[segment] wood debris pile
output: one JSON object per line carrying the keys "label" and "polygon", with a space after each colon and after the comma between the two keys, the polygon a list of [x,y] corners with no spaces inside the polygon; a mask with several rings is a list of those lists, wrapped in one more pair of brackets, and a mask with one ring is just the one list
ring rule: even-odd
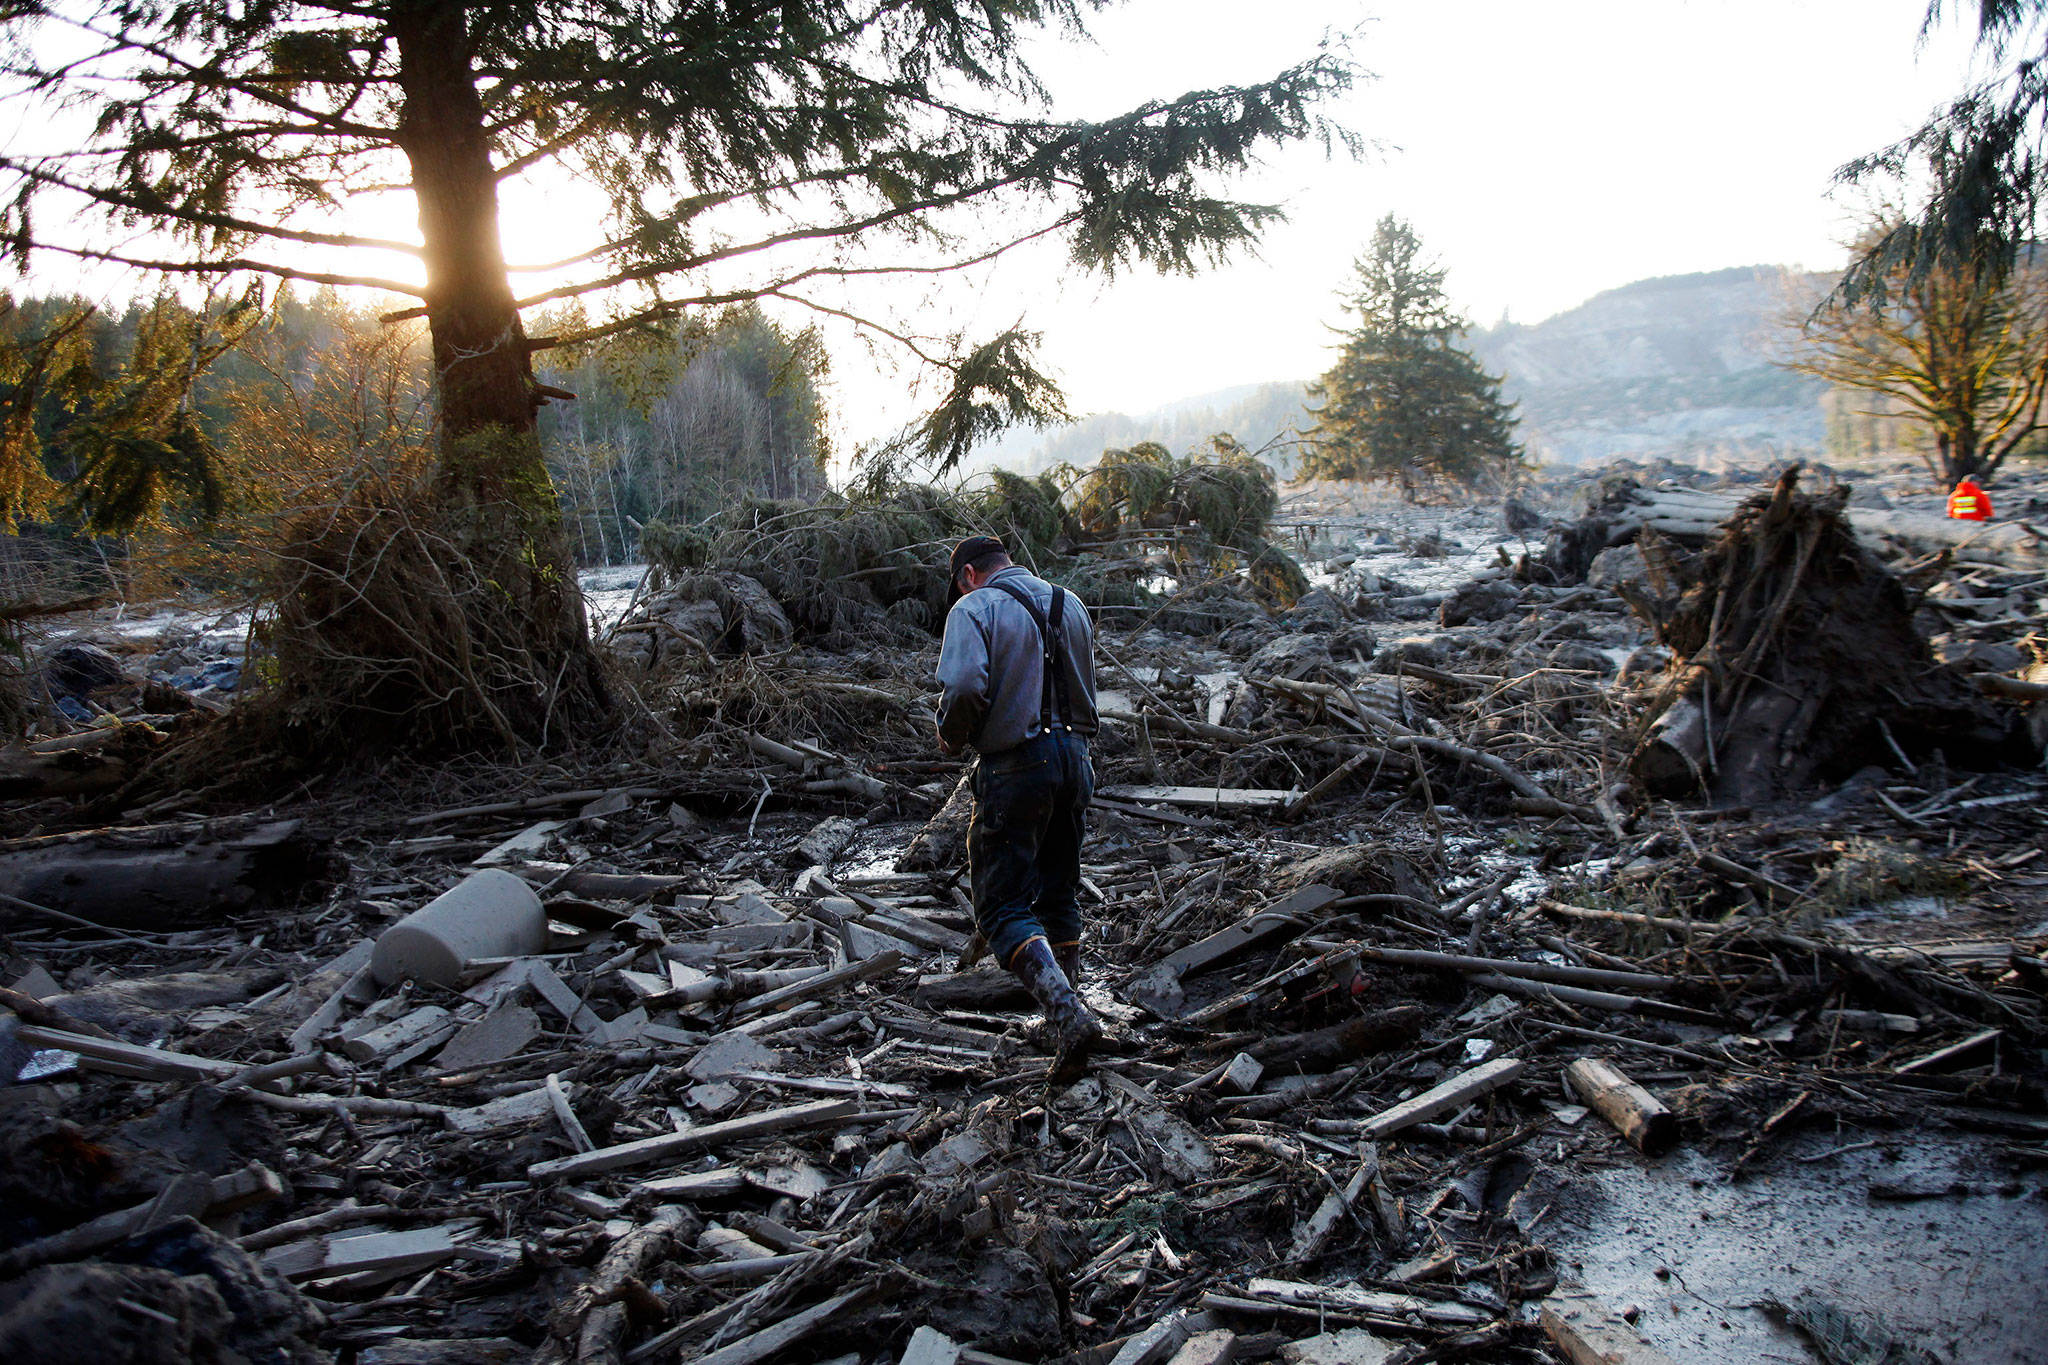
{"label": "wood debris pile", "polygon": [[[1427,603],[1395,583],[1303,607],[1233,642],[1105,629],[1099,811],[1084,861],[1085,989],[1111,1033],[1086,1068],[1055,1068],[1019,984],[980,958],[964,889],[955,770],[925,748],[928,656],[713,656],[666,698],[682,747],[601,769],[439,775],[407,792],[311,801],[290,826],[161,822],[150,839],[23,835],[0,855],[147,851],[126,886],[173,885],[182,847],[236,850],[264,830],[298,849],[302,894],[249,882],[212,917],[114,919],[106,906],[0,880],[0,1070],[0,1358],[36,1359],[59,1331],[141,1341],[135,1359],[682,1361],[1218,1365],[1232,1361],[1661,1360],[1621,1311],[1589,1294],[1554,1244],[1545,1175],[1700,1155],[1729,1180],[1769,1180],[1797,1135],[1970,1133],[2015,1171],[2048,1164],[2048,948],[2038,769],[1952,769],[1946,756],[1878,753],[1844,783],[1753,808],[1698,809],[1651,797],[1625,780],[1628,740],[1665,662],[1607,587],[1537,583],[1511,559]],[[1402,639],[1391,598],[1438,624]],[[1896,907],[1920,900],[1952,907],[1932,928]],[[1807,1305],[1793,1315],[1839,1337],[1851,1327]],[[448,929],[451,903],[491,909]],[[1904,1180],[1882,1198],[1933,1197]]]}
{"label": "wood debris pile", "polygon": [[[526,828],[479,855],[544,890],[553,931],[536,953],[468,963],[450,985],[379,984],[357,914],[292,928],[304,969],[202,972],[149,1002],[92,991],[13,995],[12,1063],[81,1068],[52,1103],[44,1143],[76,1114],[203,1105],[235,1116],[242,1136],[146,1198],[15,1244],[9,1272],[56,1277],[80,1263],[120,1265],[198,1217],[319,1308],[318,1345],[368,1361],[475,1358],[487,1350],[557,1359],[757,1361],[805,1341],[795,1358],[963,1350],[955,1359],[1153,1360],[1224,1347],[1247,1359],[1321,1333],[1366,1333],[1397,1361],[1494,1351],[1540,1359],[1546,1332],[1570,1336],[1555,1263],[1514,1197],[1530,1151],[1706,1143],[1740,1172],[1796,1126],[1955,1123],[2042,1149],[2043,943],[1986,938],[1923,951],[1849,946],[1800,922],[1824,887],[1789,847],[1761,864],[1638,838],[1617,885],[1652,881],[1693,912],[1668,916],[1543,896],[1520,902],[1494,877],[1454,895],[1429,873],[1430,850],[1344,845],[1307,857],[1251,817],[1211,815],[1163,840],[1136,821],[1106,836],[1087,874],[1102,932],[1087,987],[1116,1022],[1111,1048],[1081,1078],[1052,1078],[1009,977],[955,967],[970,927],[949,876],[837,871],[853,821],[789,828],[772,883],[706,873],[605,872],[549,859],[571,845],[649,848],[676,831],[656,797],[582,797],[580,817]],[[151,953],[189,960],[233,939],[190,934]],[[696,851],[714,859],[746,836],[697,834]],[[489,811],[441,822],[458,831],[503,824]]]}

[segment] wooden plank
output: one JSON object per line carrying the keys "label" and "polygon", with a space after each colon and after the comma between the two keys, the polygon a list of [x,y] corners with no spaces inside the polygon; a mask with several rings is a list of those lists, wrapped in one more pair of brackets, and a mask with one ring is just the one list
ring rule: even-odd
{"label": "wooden plank", "polygon": [[447,1126],[457,1132],[471,1134],[488,1132],[532,1122],[553,1113],[551,1098],[543,1086],[533,1090],[498,1098],[471,1108],[450,1110],[443,1116]]}
{"label": "wooden plank", "polygon": [[743,1172],[737,1168],[721,1168],[714,1170],[639,1182],[632,1187],[634,1193],[658,1200],[667,1201],[723,1197],[737,1193],[746,1187]]}
{"label": "wooden plank", "polygon": [[767,1012],[798,1001],[806,1000],[894,972],[906,959],[900,952],[886,951],[873,957],[743,1001],[735,1007],[734,1014],[740,1017]]}
{"label": "wooden plank", "polygon": [[344,1236],[322,1236],[275,1248],[262,1256],[263,1265],[290,1280],[361,1274],[376,1271],[408,1272],[447,1260],[456,1252],[456,1233],[473,1225],[458,1223],[420,1229],[363,1233]]}
{"label": "wooden plank", "polygon": [[1163,1365],[1189,1338],[1191,1334],[1187,1325],[1188,1310],[1180,1309],[1127,1339],[1112,1359],[1111,1365]]}
{"label": "wooden plank", "polygon": [[1674,1365],[1673,1360],[1647,1343],[1634,1329],[1583,1289],[1560,1289],[1544,1302],[1539,1311],[1539,1322],[1546,1334],[1575,1365]]}
{"label": "wooden plank", "polygon": [[1179,1017],[1185,1004],[1180,979],[1212,968],[1241,953],[1277,937],[1303,932],[1311,915],[1342,898],[1342,892],[1320,883],[1305,886],[1247,917],[1159,960],[1131,981],[1126,998],[1163,1017]]}
{"label": "wooden plank", "polygon": [[1960,1058],[1994,1043],[2004,1035],[2004,1029],[1991,1027],[1961,1041],[1915,1059],[1897,1068],[1900,1074],[1940,1071]]}
{"label": "wooden plank", "polygon": [[528,1169],[529,1178],[575,1177],[671,1159],[737,1140],[829,1124],[857,1113],[860,1105],[854,1100],[823,1100],[773,1110],[608,1147],[572,1156],[533,1164]]}
{"label": "wooden plank", "polygon": [[18,1027],[14,1036],[24,1045],[38,1049],[56,1049],[79,1055],[82,1066],[128,1076],[159,1079],[224,1080],[244,1070],[240,1064],[67,1031],[25,1024]]}
{"label": "wooden plank", "polygon": [[1360,1129],[1365,1135],[1375,1138],[1397,1132],[1461,1108],[1466,1104],[1511,1082],[1525,1069],[1526,1063],[1515,1058],[1498,1058],[1447,1079],[1421,1094],[1394,1106],[1364,1121]]}
{"label": "wooden plank", "polygon": [[1237,1094],[1249,1094],[1255,1089],[1264,1072],[1263,1065],[1247,1053],[1239,1052],[1224,1069],[1219,1081],[1220,1087]]}
{"label": "wooden plank", "polygon": [[1146,803],[1154,803],[1221,813],[1244,813],[1282,810],[1301,793],[1295,790],[1199,787],[1159,785],[1123,785],[1104,788],[1103,794],[1114,799]]}
{"label": "wooden plank", "polygon": [[602,1032],[604,1023],[559,976],[546,962],[534,958],[527,967],[526,978],[543,1000],[581,1036],[594,1037]]}
{"label": "wooden plank", "polygon": [[694,1365],[751,1365],[779,1352],[827,1324],[840,1314],[865,1299],[873,1291],[864,1286],[830,1299],[780,1322],[697,1358]]}
{"label": "wooden plank", "polygon": [[1308,1219],[1297,1225],[1289,1253],[1289,1260],[1302,1261],[1318,1254],[1334,1230],[1377,1173],[1378,1163],[1376,1153],[1368,1160],[1363,1160],[1342,1189],[1329,1191]]}
{"label": "wooden plank", "polygon": [[543,852],[555,833],[564,827],[567,821],[541,821],[527,827],[478,856],[470,865],[475,868],[501,867],[514,863],[532,861]]}
{"label": "wooden plank", "polygon": [[1240,1345],[1236,1334],[1226,1329],[1217,1329],[1192,1335],[1171,1359],[1170,1365],[1233,1365]]}
{"label": "wooden plank", "polygon": [[1165,968],[1177,976],[1191,975],[1211,968],[1247,949],[1290,928],[1301,929],[1301,920],[1342,898],[1341,891],[1319,883],[1303,887],[1237,923],[1165,957],[1153,969]]}
{"label": "wooden plank", "polygon": [[536,1013],[526,1006],[513,1004],[494,1010],[483,1019],[464,1028],[435,1058],[436,1065],[447,1071],[460,1071],[501,1061],[515,1055],[540,1034],[540,1025]]}
{"label": "wooden plank", "polygon": [[961,1352],[960,1346],[943,1333],[928,1325],[917,1327],[898,1362],[898,1365],[957,1365]]}
{"label": "wooden plank", "polygon": [[322,970],[343,973],[343,981],[288,1035],[289,1050],[294,1054],[308,1051],[315,1040],[335,1025],[349,996],[370,979],[369,962],[374,950],[374,941],[363,939]]}
{"label": "wooden plank", "polygon": [[369,1063],[383,1057],[397,1055],[420,1045],[450,1039],[460,1026],[447,1009],[434,1005],[425,1005],[366,1033],[343,1041],[341,1049],[345,1056],[359,1063]]}

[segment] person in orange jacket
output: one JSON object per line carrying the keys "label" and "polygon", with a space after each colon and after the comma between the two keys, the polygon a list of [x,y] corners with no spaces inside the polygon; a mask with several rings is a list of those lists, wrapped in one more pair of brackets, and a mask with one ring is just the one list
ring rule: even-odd
{"label": "person in orange jacket", "polygon": [[1957,485],[1948,498],[1947,507],[1947,516],[1955,519],[1986,520],[1992,518],[1992,505],[1987,493],[1972,480],[1966,477]]}

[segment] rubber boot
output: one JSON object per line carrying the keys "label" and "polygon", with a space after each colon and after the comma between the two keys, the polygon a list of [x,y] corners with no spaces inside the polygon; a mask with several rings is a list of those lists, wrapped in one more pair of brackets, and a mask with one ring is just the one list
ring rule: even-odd
{"label": "rubber boot", "polygon": [[1054,1046],[1060,1054],[1077,1056],[1089,1050],[1102,1036],[1101,1026],[1092,1012],[1074,989],[1044,937],[1034,936],[1018,949],[1012,960],[1010,970],[1021,979],[1039,1003]]}
{"label": "rubber boot", "polygon": [[1078,992],[1082,984],[1081,958],[1080,943],[1075,941],[1051,946],[1053,957],[1070,984]]}

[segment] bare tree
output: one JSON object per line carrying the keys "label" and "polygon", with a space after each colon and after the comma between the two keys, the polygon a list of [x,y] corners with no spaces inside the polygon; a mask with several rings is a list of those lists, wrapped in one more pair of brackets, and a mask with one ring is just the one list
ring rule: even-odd
{"label": "bare tree", "polygon": [[[1932,476],[1946,488],[1964,478],[1987,478],[2043,428],[2043,404],[2048,395],[2048,266],[2029,248],[2011,269],[1988,262],[1944,261],[1919,269],[1904,261],[1894,267],[1881,301],[1852,305],[1832,296],[1808,317],[1804,329],[1806,349],[1790,361],[1792,368],[1875,398],[1867,416],[1908,421],[1924,429],[1930,442],[1921,454]],[[1879,221],[1856,250],[1858,260],[1897,223]]]}

